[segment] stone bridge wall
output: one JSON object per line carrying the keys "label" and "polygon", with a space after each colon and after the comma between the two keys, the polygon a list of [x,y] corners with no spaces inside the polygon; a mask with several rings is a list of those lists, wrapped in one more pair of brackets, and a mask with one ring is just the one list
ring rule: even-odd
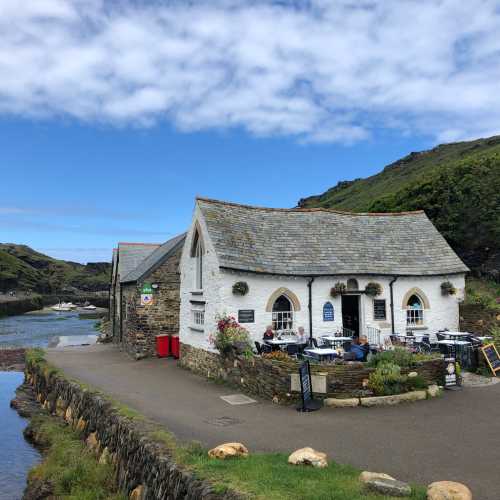
{"label": "stone bridge wall", "polygon": [[52,371],[45,363],[34,363],[28,362],[26,368],[26,382],[34,388],[37,399],[48,411],[62,418],[80,432],[82,436],[102,460],[108,460],[116,466],[119,487],[129,495],[134,491],[133,498],[137,500],[235,500],[241,498],[237,494],[229,492],[217,494],[208,482],[195,478],[193,474],[176,464],[167,446],[151,436],[162,427],[150,422],[130,419],[121,415],[112,403],[98,394],[82,388],[77,384]]}

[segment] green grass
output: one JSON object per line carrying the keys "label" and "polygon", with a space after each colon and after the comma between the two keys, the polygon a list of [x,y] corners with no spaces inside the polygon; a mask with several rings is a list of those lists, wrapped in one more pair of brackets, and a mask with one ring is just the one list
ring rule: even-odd
{"label": "green grass", "polygon": [[483,280],[475,278],[468,278],[466,282],[466,297],[465,304],[475,304],[483,306],[486,309],[492,311],[500,312],[500,303],[497,303],[497,299],[500,298],[500,283],[497,283],[491,280]]}
{"label": "green grass", "polygon": [[74,500],[126,500],[125,496],[119,493],[116,485],[114,469],[111,465],[99,464],[94,455],[89,452],[77,434],[66,425],[49,416],[39,416],[31,420],[44,449],[44,460],[30,471],[28,479],[36,479],[50,482],[53,486],[56,497]]}
{"label": "green grass", "polygon": [[[305,466],[295,466],[287,463],[287,455],[278,453],[264,454],[251,454],[250,457],[225,460],[209,459],[203,451],[199,450],[186,457],[186,462],[199,476],[216,482],[220,491],[227,489],[235,489],[247,494],[252,498],[262,500],[381,500],[389,497],[367,493],[358,479],[360,471],[352,467],[330,462],[329,466],[323,470]],[[426,497],[425,488],[417,487],[410,498],[424,500]]]}

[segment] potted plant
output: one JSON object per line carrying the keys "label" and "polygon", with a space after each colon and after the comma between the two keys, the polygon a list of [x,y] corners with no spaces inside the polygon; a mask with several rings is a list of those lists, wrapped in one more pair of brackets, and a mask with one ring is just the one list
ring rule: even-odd
{"label": "potted plant", "polygon": [[331,288],[330,293],[331,297],[337,297],[337,296],[342,294],[346,291],[346,287],[345,283],[339,282],[338,282]]}
{"label": "potted plant", "polygon": [[243,296],[247,294],[249,290],[249,287],[247,283],[243,281],[239,281],[233,284],[232,290],[233,294]]}
{"label": "potted plant", "polygon": [[441,283],[441,291],[442,295],[446,296],[447,295],[454,295],[456,292],[456,290],[452,283],[450,281],[446,281],[446,282]]}
{"label": "potted plant", "polygon": [[374,297],[380,295],[382,292],[382,288],[380,284],[375,282],[369,282],[365,287],[365,293],[370,296]]}
{"label": "potted plant", "polygon": [[217,316],[217,332],[209,338],[214,346],[220,353],[224,357],[228,356],[232,353],[248,356],[252,356],[251,342],[249,332],[236,321],[234,317],[227,315]]}

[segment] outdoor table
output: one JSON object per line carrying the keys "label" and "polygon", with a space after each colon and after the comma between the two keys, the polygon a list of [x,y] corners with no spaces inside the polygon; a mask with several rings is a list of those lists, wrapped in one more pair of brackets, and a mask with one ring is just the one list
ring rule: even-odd
{"label": "outdoor table", "polygon": [[344,336],[338,337],[330,335],[325,335],[327,336],[322,336],[321,338],[328,341],[340,341],[344,342],[347,341],[351,341],[353,340],[352,337],[348,337]]}
{"label": "outdoor table", "polygon": [[294,344],[298,344],[299,342],[297,338],[294,338],[290,337],[292,338],[280,339],[276,339],[276,338],[263,341],[267,344],[281,346],[285,345]]}
{"label": "outdoor table", "polygon": [[312,348],[308,349],[305,349],[304,352],[305,354],[310,355],[321,360],[323,358],[328,358],[330,359],[336,356],[338,356],[338,354],[336,349],[331,349]]}
{"label": "outdoor table", "polygon": [[451,340],[460,340],[461,338],[470,337],[471,335],[470,333],[466,332],[461,332],[445,331],[441,331],[443,332],[438,332],[439,334],[449,338]]}

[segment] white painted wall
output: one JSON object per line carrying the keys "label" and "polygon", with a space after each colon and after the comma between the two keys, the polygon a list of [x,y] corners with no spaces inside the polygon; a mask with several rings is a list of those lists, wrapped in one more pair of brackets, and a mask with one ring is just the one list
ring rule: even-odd
{"label": "white painted wall", "polygon": [[[181,342],[211,350],[208,336],[216,331],[216,314],[231,313],[237,318],[239,309],[255,309],[255,323],[244,325],[249,331],[253,339],[260,341],[267,325],[271,324],[272,314],[266,311],[266,306],[270,297],[278,288],[285,287],[296,295],[300,303],[300,310],[295,311],[295,328],[303,326],[309,336],[308,293],[307,278],[295,278],[253,274],[220,270],[216,254],[207,232],[205,224],[196,207],[191,228],[187,236],[181,260],[181,295],[180,328]],[[457,330],[459,321],[458,303],[464,296],[465,279],[463,275],[423,277],[400,277],[394,284],[394,305],[395,329],[397,333],[406,333],[406,311],[403,307],[403,298],[409,289],[416,287],[423,292],[429,301],[430,307],[424,311],[424,327],[418,329],[423,332],[434,333],[441,329]],[[355,277],[359,283],[359,287],[362,291],[368,282],[375,281],[382,285],[382,294],[376,298],[386,300],[386,321],[374,321],[373,316],[373,298],[362,294],[360,298],[360,329],[363,334],[367,326],[379,327],[384,337],[391,334],[390,285],[391,277],[375,276],[345,276],[316,278],[312,286],[313,308],[313,332],[316,337],[329,333],[334,333],[342,324],[341,297],[330,298],[330,289],[338,281],[346,283],[348,278]],[[205,248],[205,253],[203,265],[204,284],[202,293],[194,293],[194,259],[190,257],[195,220],[199,223]],[[193,327],[192,316],[192,309],[205,307],[205,326],[200,330]],[[232,285],[238,281],[246,281],[250,287],[246,296],[237,296],[232,293]],[[444,281],[451,281],[458,291],[456,295],[442,297],[440,285]],[[328,301],[333,304],[335,320],[331,322],[323,322],[323,304]],[[204,306],[192,304],[192,301],[206,301]]]}

